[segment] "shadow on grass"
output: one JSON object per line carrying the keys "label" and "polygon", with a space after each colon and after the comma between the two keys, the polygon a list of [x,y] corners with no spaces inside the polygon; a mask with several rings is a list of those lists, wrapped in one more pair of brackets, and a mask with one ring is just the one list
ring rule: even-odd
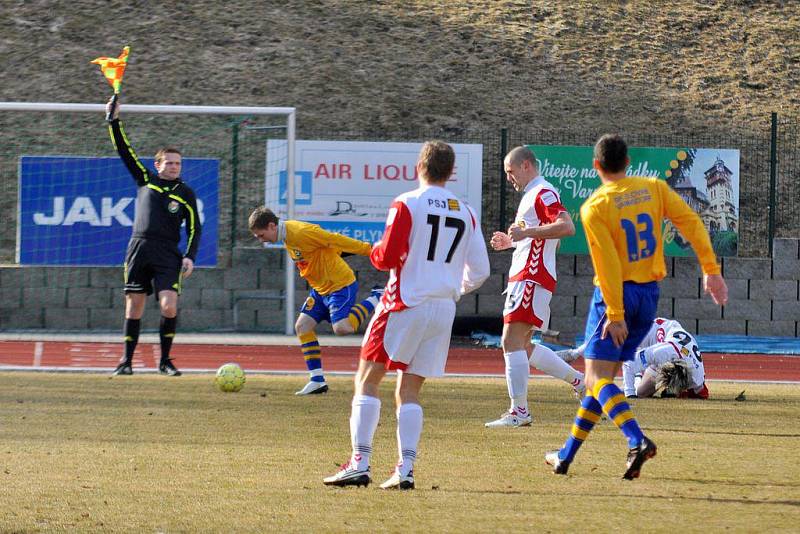
{"label": "shadow on grass", "polygon": [[670,428],[666,428],[646,427],[648,432],[652,431],[682,433],[706,435],[719,435],[742,436],[772,437],[785,438],[796,438],[800,437],[800,434],[784,434],[755,432],[727,432],[710,430],[696,429]]}
{"label": "shadow on grass", "polygon": [[788,483],[779,483],[771,482],[767,483],[751,482],[745,482],[733,480],[716,479],[704,478],[706,479],[679,477],[672,478],[670,477],[659,477],[659,480],[663,480],[681,483],[692,482],[705,484],[710,483],[723,485],[738,486],[765,487],[769,487],[773,486],[777,487],[800,488],[800,482],[796,483],[786,482]]}
{"label": "shadow on grass", "polygon": [[[624,497],[629,499],[673,501],[677,500],[690,501],[699,501],[728,504],[775,505],[782,505],[800,507],[800,500],[761,500],[742,498],[725,498],[709,496],[705,497],[684,496],[671,494],[672,495],[625,495]],[[436,491],[455,493],[468,494],[472,493],[481,495],[492,494],[520,494],[551,497],[557,494],[567,497],[583,498],[616,499],[621,495],[593,494],[585,492],[574,493],[570,492],[533,492],[513,490],[501,491],[440,489]],[[694,479],[668,479],[680,482],[699,482],[728,483],[728,481],[718,481]],[[780,484],[766,484],[776,486]]]}

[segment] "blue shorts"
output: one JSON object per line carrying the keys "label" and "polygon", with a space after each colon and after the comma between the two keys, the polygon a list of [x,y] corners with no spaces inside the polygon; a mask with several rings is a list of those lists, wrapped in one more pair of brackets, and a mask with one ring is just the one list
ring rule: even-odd
{"label": "blue shorts", "polygon": [[327,321],[333,324],[343,319],[347,318],[352,307],[356,302],[358,290],[358,283],[354,282],[348,286],[323,296],[314,289],[311,290],[306,300],[302,306],[300,312],[309,316],[317,322]]}
{"label": "blue shorts", "polygon": [[587,343],[583,358],[612,361],[625,361],[632,360],[640,343],[648,333],[656,316],[659,296],[659,287],[657,282],[644,283],[624,282],[623,287],[623,302],[628,335],[622,347],[616,347],[610,336],[601,340],[602,330],[606,320],[606,305],[599,287],[596,286],[588,314],[585,335]]}

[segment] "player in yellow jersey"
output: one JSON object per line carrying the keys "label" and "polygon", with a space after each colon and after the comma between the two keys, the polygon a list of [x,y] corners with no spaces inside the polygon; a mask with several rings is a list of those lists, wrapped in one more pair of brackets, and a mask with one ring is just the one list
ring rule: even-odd
{"label": "player in yellow jersey", "polygon": [[369,297],[356,304],[358,285],[352,269],[341,257],[342,253],[370,256],[371,244],[327,231],[314,224],[292,220],[280,221],[272,211],[264,207],[259,207],[249,216],[249,228],[252,234],[262,242],[274,243],[282,241],[302,276],[312,288],[300,311],[295,327],[310,376],[310,381],[295,394],[303,395],[324,393],[328,391],[322,368],[320,347],[315,331],[317,324],[322,321],[330,321],[335,335],[345,335],[355,333],[373,311],[384,290],[379,287],[373,288]]}
{"label": "player in yellow jersey", "polygon": [[557,474],[565,474],[577,451],[603,413],[618,426],[628,440],[629,448],[624,479],[638,478],[643,463],[656,455],[656,445],[643,434],[622,392],[613,381],[623,362],[633,359],[637,347],[650,328],[655,317],[659,294],[658,283],[666,274],[663,250],[662,227],[664,218],[668,218],[691,244],[702,267],[705,290],[719,306],[727,302],[727,290],[708,235],[699,216],[661,179],[625,176],[629,161],[626,142],[619,135],[603,135],[595,145],[593,163],[602,184],[581,207],[581,216],[595,272],[595,289],[586,324],[585,375],[587,389],[565,444],[560,450],[548,452],[544,458]]}

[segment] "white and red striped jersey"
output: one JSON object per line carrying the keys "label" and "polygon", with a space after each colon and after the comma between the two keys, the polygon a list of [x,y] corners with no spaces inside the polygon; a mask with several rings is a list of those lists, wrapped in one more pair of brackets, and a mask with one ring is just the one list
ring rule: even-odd
{"label": "white and red striped jersey", "polygon": [[653,322],[649,331],[639,344],[639,349],[644,348],[663,342],[668,338],[671,337],[671,333],[676,330],[685,331],[684,327],[679,322],[675,320],[659,317],[657,317]]}
{"label": "white and red striped jersey", "polygon": [[702,359],[702,354],[695,339],[678,321],[659,317],[654,320],[649,332],[640,343],[635,362],[641,366],[642,370],[648,366],[658,369],[666,362],[678,359],[686,360],[691,371],[691,388],[697,390],[701,388],[704,383],[704,365]]}
{"label": "white and red striped jersey", "polygon": [[[511,266],[509,270],[509,282],[520,281],[532,281],[553,292],[556,285],[556,252],[559,239],[540,239],[526,238],[515,243]],[[541,176],[537,176],[527,185],[516,214],[515,223],[524,228],[536,227],[554,222],[562,212],[567,211],[561,203],[559,195],[555,188]]]}
{"label": "white and red striped jersey", "polygon": [[391,271],[381,303],[387,311],[397,311],[418,305],[427,299],[450,298],[457,301],[462,294],[478,288],[489,275],[489,259],[479,223],[472,209],[443,186],[423,185],[417,189],[400,195],[393,201],[387,219],[384,236],[373,248],[369,259],[378,270]]}

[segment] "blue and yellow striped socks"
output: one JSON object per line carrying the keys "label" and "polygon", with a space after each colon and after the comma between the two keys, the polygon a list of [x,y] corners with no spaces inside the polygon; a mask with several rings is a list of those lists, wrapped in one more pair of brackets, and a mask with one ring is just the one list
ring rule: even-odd
{"label": "blue and yellow striped socks", "polygon": [[587,392],[586,396],[582,400],[571,429],[570,435],[562,448],[559,452],[559,457],[562,461],[571,462],[588,435],[602,415],[602,408],[599,402],[593,397],[591,392]]}
{"label": "blue and yellow striped socks", "polygon": [[629,448],[638,447],[642,442],[644,436],[621,390],[610,379],[601,379],[594,386],[593,392],[589,390],[582,401],[571,429],[570,435],[559,452],[559,459],[567,463],[571,462],[593,428],[604,412],[624,434],[628,440]]}
{"label": "blue and yellow striped socks", "polygon": [[372,296],[353,306],[352,307],[347,318],[354,331],[357,331],[359,328],[367,319],[374,310],[376,303],[376,298]]}
{"label": "blue and yellow striped socks", "polygon": [[321,357],[321,349],[315,333],[313,331],[305,334],[297,335],[301,344],[301,348],[306,364],[311,376],[310,380],[316,382],[325,382],[322,370]]}
{"label": "blue and yellow striped socks", "polygon": [[642,443],[644,436],[621,390],[610,379],[601,379],[594,386],[594,395],[598,400],[603,410],[606,414],[623,433],[628,440],[629,448],[633,448],[637,447]]}

